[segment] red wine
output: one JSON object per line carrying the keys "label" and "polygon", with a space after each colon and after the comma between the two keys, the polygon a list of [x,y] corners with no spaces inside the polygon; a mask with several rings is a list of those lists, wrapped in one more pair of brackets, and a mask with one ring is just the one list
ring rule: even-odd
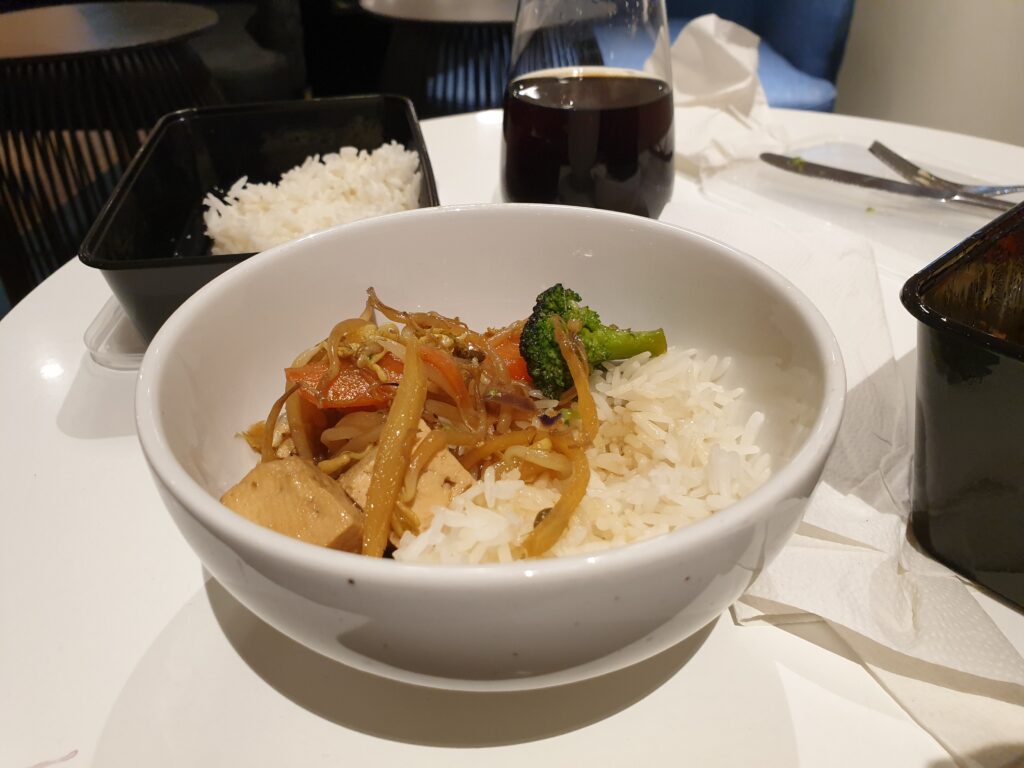
{"label": "red wine", "polygon": [[565,72],[523,78],[510,83],[504,102],[502,181],[505,199],[514,202],[563,203],[618,210],[657,218],[671,196],[674,176],[673,162],[673,103],[671,87],[663,81],[641,75],[576,73]]}

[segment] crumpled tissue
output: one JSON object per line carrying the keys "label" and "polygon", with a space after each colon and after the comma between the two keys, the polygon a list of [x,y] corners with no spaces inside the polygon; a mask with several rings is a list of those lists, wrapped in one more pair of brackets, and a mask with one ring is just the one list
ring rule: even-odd
{"label": "crumpled tissue", "polygon": [[763,151],[779,151],[785,146],[785,134],[780,128],[767,126],[768,104],[757,74],[759,37],[742,26],[708,13],[695,19],[685,26],[669,49],[675,102],[677,108],[675,122],[675,154],[677,169],[691,175],[724,166],[738,159],[757,157]]}

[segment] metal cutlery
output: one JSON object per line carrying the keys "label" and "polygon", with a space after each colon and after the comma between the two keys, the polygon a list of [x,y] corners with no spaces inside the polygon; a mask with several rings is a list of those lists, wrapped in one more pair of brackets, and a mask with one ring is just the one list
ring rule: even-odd
{"label": "metal cutlery", "polygon": [[994,196],[1024,192],[1024,185],[971,185],[961,184],[938,176],[920,167],[897,153],[882,143],[875,140],[869,148],[870,153],[908,181],[930,188],[987,196]]}
{"label": "metal cutlery", "polygon": [[792,157],[765,152],[760,155],[761,160],[773,166],[796,174],[889,192],[946,202],[953,202],[1002,211],[1009,210],[1016,206],[1012,202],[991,198],[980,194],[939,187],[932,187],[884,178],[811,162],[799,157]]}

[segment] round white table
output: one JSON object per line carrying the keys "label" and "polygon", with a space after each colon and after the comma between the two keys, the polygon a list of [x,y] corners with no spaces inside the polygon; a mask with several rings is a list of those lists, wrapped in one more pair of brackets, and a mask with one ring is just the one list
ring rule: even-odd
{"label": "round white table", "polygon": [[[936,768],[954,765],[940,745],[912,721],[857,663],[774,626],[736,626],[728,614],[691,641],[635,668],[582,684],[532,693],[466,694],[415,689],[355,672],[309,652],[262,623],[207,577],[164,511],[136,441],[133,423],[134,373],[97,366],[83,344],[83,333],[111,295],[101,275],[75,261],[58,271],[0,321],[0,398],[7,410],[0,460],[3,471],[3,532],[0,536],[0,765],[23,768],[59,761],[69,766],[359,765],[474,766],[564,765],[589,759],[592,765],[797,766]],[[1024,178],[1024,148],[908,126],[816,113],[774,112],[771,119],[788,131],[792,143],[845,142],[867,146],[873,138],[912,152],[915,159],[998,182]],[[898,289],[906,277],[985,221],[964,215],[941,227],[919,226],[929,215],[918,210],[902,232],[898,215],[871,220],[861,233],[873,249],[896,358],[903,373],[913,373],[914,323],[898,303]],[[423,126],[443,204],[496,201],[501,114],[491,112],[427,121]],[[679,175],[674,197],[662,218],[755,252],[744,214],[706,195],[694,181]],[[1024,615],[979,594],[978,599],[1019,650],[1024,650]]]}

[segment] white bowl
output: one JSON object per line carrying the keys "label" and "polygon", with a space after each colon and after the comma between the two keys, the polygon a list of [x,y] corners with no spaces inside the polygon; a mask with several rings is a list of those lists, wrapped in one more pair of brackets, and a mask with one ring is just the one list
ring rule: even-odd
{"label": "white bowl", "polygon": [[[696,632],[736,600],[778,552],[797,525],[841,423],[845,392],[844,366],[833,335],[818,311],[789,282],[754,259],[697,234],[646,219],[585,208],[519,205],[487,205],[414,211],[342,226],[272,249],[231,269],[195,294],[168,320],[150,345],[140,371],[136,407],[141,445],[174,520],[209,572],[256,615],[311,649],[365,671],[420,685],[463,690],[515,690],[562,684],[609,672],[646,659]],[[671,345],[735,357],[728,379],[746,387],[745,402],[768,415],[759,442],[773,454],[773,476],[747,498],[699,522],[664,536],[591,556],[480,566],[429,566],[378,560],[309,545],[260,527],[222,506],[217,499],[255,464],[256,458],[236,433],[264,415],[282,387],[282,368],[341,319],[361,311],[368,285],[392,306],[457,314],[472,327],[498,326],[527,315],[537,293],[559,280],[577,291],[610,322],[635,328],[664,326]]]}

